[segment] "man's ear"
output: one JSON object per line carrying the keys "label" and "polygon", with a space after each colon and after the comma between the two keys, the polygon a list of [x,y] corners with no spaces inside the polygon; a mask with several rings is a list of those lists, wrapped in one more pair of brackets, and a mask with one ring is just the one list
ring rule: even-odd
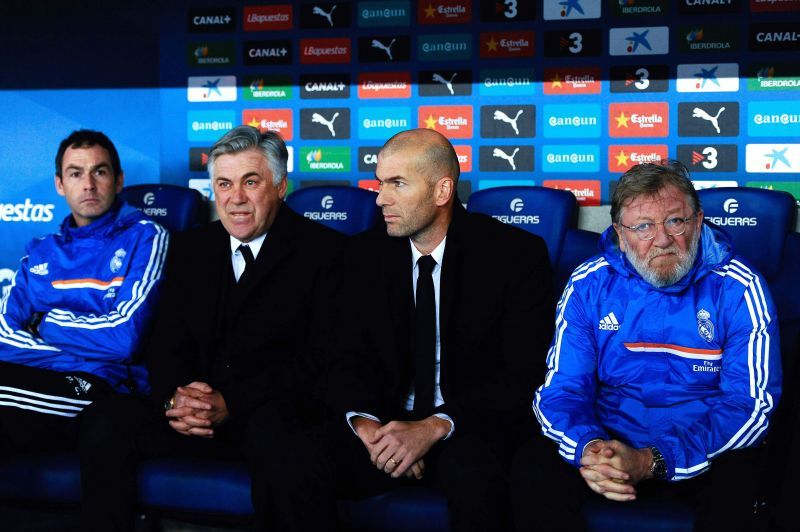
{"label": "man's ear", "polygon": [[65,194],[61,177],[55,174],[54,178],[54,182],[57,193],[61,196],[65,196]]}
{"label": "man's ear", "polygon": [[286,193],[288,186],[288,180],[285,176],[281,181],[281,182],[278,186],[278,195],[281,200],[285,200]]}
{"label": "man's ear", "polygon": [[454,194],[454,180],[449,177],[442,177],[437,182],[435,186],[435,201],[437,206],[443,206],[448,204]]}
{"label": "man's ear", "polygon": [[115,188],[116,194],[119,194],[122,190],[124,186],[124,172],[120,172],[120,174],[114,179],[116,179]]}
{"label": "man's ear", "polygon": [[625,252],[626,251],[625,246],[625,241],[624,237],[622,233],[622,229],[617,224],[613,224],[612,226],[616,232],[617,236],[618,245],[621,251]]}

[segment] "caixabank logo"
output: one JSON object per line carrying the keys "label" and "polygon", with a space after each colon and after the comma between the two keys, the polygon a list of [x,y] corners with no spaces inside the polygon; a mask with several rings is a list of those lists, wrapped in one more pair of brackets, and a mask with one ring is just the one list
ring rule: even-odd
{"label": "caixabank logo", "polygon": [[191,33],[206,33],[231,32],[235,30],[236,22],[235,8],[204,8],[200,9],[189,9],[187,19],[188,31]]}
{"label": "caixabank logo", "polygon": [[715,23],[711,24],[701,24],[690,26],[684,26],[677,33],[683,37],[678,40],[679,44],[678,48],[680,52],[687,53],[691,53],[698,52],[702,53],[717,52],[733,52],[739,50],[739,30],[738,26],[728,25]]}
{"label": "caixabank logo", "polygon": [[610,137],[666,137],[669,133],[669,104],[665,102],[638,102],[634,103],[613,103],[609,105],[609,123],[608,132]]}
{"label": "caixabank logo", "polygon": [[533,31],[509,31],[505,32],[482,32],[479,37],[480,57],[489,59],[494,58],[505,58],[528,57],[534,56],[534,51],[535,35]]}
{"label": "caixabank logo", "polygon": [[300,108],[300,135],[302,139],[349,139],[351,134],[350,129],[350,108],[344,107],[337,108]]}
{"label": "caixabank logo", "polygon": [[368,36],[358,38],[358,57],[360,62],[365,63],[388,63],[407,62],[410,58],[410,39],[409,35],[397,34],[396,35]]}
{"label": "caixabank logo", "polygon": [[545,187],[572,192],[581,206],[599,206],[601,202],[601,186],[599,180],[544,180],[542,184]]}
{"label": "caixabank logo", "polygon": [[289,39],[277,39],[273,40],[244,41],[243,45],[243,64],[248,66],[267,65],[287,65],[292,64],[293,60],[292,49],[292,41]]}
{"label": "caixabank logo", "polygon": [[279,4],[277,5],[270,5],[248,6],[244,7],[244,22],[243,24],[245,32],[261,31],[276,31],[291,30],[293,23],[293,6],[290,4]]}
{"label": "caixabank logo", "polygon": [[667,65],[659,64],[643,64],[645,65],[612,66],[610,70],[610,92],[615,93],[638,93],[667,92],[669,85],[669,70]]}
{"label": "caixabank logo", "polygon": [[471,70],[454,70],[443,68],[434,70],[423,70],[419,72],[418,85],[418,90],[419,96],[437,96],[441,97],[460,96],[468,96],[472,94],[472,81],[473,75]]}
{"label": "caixabank logo", "polygon": [[638,144],[636,145],[610,145],[608,148],[608,171],[614,173],[622,173],[639,164],[648,163],[658,164],[661,161],[668,158],[668,147],[664,144]]}
{"label": "caixabank logo", "polygon": [[544,68],[544,78],[542,83],[544,95],[570,95],[599,94],[601,91],[601,72],[599,67],[564,67],[560,68]]}
{"label": "caixabank logo", "polygon": [[293,84],[290,75],[277,74],[279,75],[251,75],[244,78],[243,91],[243,96],[245,100],[259,101],[262,100],[284,100],[291,99],[293,95]]}
{"label": "caixabank logo", "polygon": [[479,73],[479,94],[482,96],[494,97],[501,96],[529,96],[535,94],[536,81],[533,68],[508,68],[506,69],[482,69]]}
{"label": "caixabank logo", "polygon": [[760,62],[751,64],[748,69],[747,84],[748,90],[753,91],[789,91],[800,90],[800,64],[796,63],[782,62]]}
{"label": "caixabank logo", "polygon": [[351,167],[350,160],[350,147],[338,147],[326,146],[324,147],[302,147],[300,150],[300,172],[350,172]]}
{"label": "caixabank logo", "polygon": [[532,172],[534,169],[534,147],[529,145],[482,145],[479,149],[479,168],[481,172]]}
{"label": "caixabank logo", "polygon": [[472,18],[472,0],[420,0],[418,4],[417,17],[417,21],[419,25],[436,24],[462,24],[470,22]]}
{"label": "caixabank logo", "polygon": [[737,172],[738,146],[732,144],[728,145],[716,144],[712,145],[694,144],[680,144],[677,148],[677,159],[686,165],[693,174],[699,172]]}
{"label": "caixabank logo", "polygon": [[456,34],[435,34],[421,35],[418,37],[417,56],[419,61],[444,61],[467,60],[472,59],[472,36],[468,33],[458,33]]}
{"label": "caixabank logo", "polygon": [[762,52],[773,51],[777,52],[800,51],[800,22],[788,22],[784,23],[756,23],[750,25],[748,30],[749,38],[749,48],[751,51]]}
{"label": "caixabank logo", "polygon": [[292,109],[245,109],[242,113],[242,123],[259,129],[263,133],[269,131],[278,132],[284,140],[289,141],[293,139]]}
{"label": "caixabank logo", "polygon": [[345,99],[350,97],[350,75],[346,73],[322,74],[313,73],[315,74],[301,74],[299,86],[301,99]]}
{"label": "caixabank logo", "polygon": [[360,73],[358,80],[358,99],[402,99],[411,97],[411,74],[407,71],[400,72],[388,72]]}
{"label": "caixabank logo", "polygon": [[739,103],[731,101],[723,102],[679,102],[678,107],[678,135],[682,137],[735,137],[739,135]]}
{"label": "caixabank logo", "polygon": [[612,14],[618,17],[623,17],[658,16],[668,14],[670,4],[669,0],[619,0],[610,2],[611,10]]}
{"label": "caixabank logo", "polygon": [[411,128],[411,109],[408,107],[363,107],[358,107],[358,135],[360,139],[383,140],[387,139],[400,132]]}
{"label": "caixabank logo", "polygon": [[669,28],[665,26],[654,26],[652,27],[613,28],[609,29],[609,55],[615,56],[665,55],[669,53]]}
{"label": "caixabank logo", "polygon": [[543,16],[544,20],[563,20],[586,19],[596,19],[601,17],[601,0],[543,0]]}
{"label": "caixabank logo", "polygon": [[237,98],[237,84],[235,76],[191,76],[188,78],[187,97],[187,101],[192,102],[220,102],[235,101]]}
{"label": "caixabank logo", "polygon": [[544,145],[541,152],[542,170],[545,173],[563,173],[568,174],[573,172],[577,173],[598,172],[600,168],[600,148],[596,145]]}
{"label": "caixabank logo", "polygon": [[601,136],[601,106],[597,104],[549,104],[543,106],[542,111],[543,137],[548,138],[597,138]]}
{"label": "caixabank logo", "polygon": [[576,29],[570,30],[544,31],[544,55],[548,57],[589,57],[602,55],[602,34],[600,29]]}
{"label": "caixabank logo", "polygon": [[300,39],[300,60],[301,64],[336,64],[349,63],[351,60],[351,42],[349,37],[338,37],[334,38],[306,39]]}
{"label": "caixabank logo", "polygon": [[482,22],[516,22],[531,21],[535,19],[537,3],[526,0],[480,0],[480,17]]}
{"label": "caixabank logo", "polygon": [[678,92],[695,93],[720,92],[735,92],[739,90],[739,63],[706,63],[704,64],[678,64],[677,72],[676,88]]}
{"label": "caixabank logo", "polygon": [[351,5],[347,2],[312,2],[299,5],[300,27],[304,29],[327,29],[346,28],[350,27],[351,17]]}
{"label": "caixabank logo", "polygon": [[800,144],[746,144],[746,173],[800,173]]}
{"label": "caixabank logo", "polygon": [[457,105],[459,106],[420,106],[418,109],[418,127],[432,129],[442,134],[449,139],[467,139],[473,137],[473,110],[472,106]]}
{"label": "caixabank logo", "polygon": [[230,66],[236,63],[236,50],[234,41],[210,41],[206,42],[192,42],[187,45],[187,64],[191,67],[211,67]]}
{"label": "caixabank logo", "polygon": [[748,103],[748,135],[752,137],[800,137],[800,101],[794,100],[785,100],[781,101],[752,101]]}
{"label": "caixabank logo", "polygon": [[480,132],[481,138],[531,138],[535,136],[535,107],[531,105],[489,105],[480,107],[481,128]]}

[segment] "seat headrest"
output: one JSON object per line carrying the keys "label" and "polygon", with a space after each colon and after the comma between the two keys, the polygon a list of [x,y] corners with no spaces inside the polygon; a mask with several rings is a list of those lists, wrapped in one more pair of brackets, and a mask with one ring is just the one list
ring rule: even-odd
{"label": "seat headrest", "polygon": [[149,217],[163,226],[171,232],[179,232],[207,221],[208,214],[207,207],[204,197],[196,190],[180,186],[164,184],[147,184],[125,187],[120,194],[121,199],[140,210]]}
{"label": "seat headrest", "polygon": [[765,277],[770,278],[778,269],[783,251],[786,234],[794,230],[796,214],[796,204],[792,195],[787,192],[743,187],[700,189],[698,194],[706,219],[718,226],[732,238],[735,252],[741,255],[757,268]]}
{"label": "seat headrest", "polygon": [[286,199],[286,203],[291,209],[308,218],[348,235],[351,235],[374,228],[380,214],[376,202],[376,193],[365,189],[347,186],[318,186],[304,188],[293,191]]}
{"label": "seat headrest", "polygon": [[487,214],[503,222],[523,229],[540,236],[545,240],[552,264],[557,264],[566,231],[577,227],[578,204],[574,195],[568,191],[532,186],[512,186],[485,189],[475,192],[470,196],[467,206],[467,211]]}

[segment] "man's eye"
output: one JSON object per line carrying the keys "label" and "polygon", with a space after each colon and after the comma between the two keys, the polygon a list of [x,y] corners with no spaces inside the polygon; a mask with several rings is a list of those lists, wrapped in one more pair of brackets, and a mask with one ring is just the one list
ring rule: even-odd
{"label": "man's eye", "polygon": [[649,231],[653,225],[654,224],[648,223],[644,223],[636,226],[634,228],[635,231],[641,233],[645,233]]}
{"label": "man's eye", "polygon": [[675,227],[683,223],[685,221],[681,218],[677,217],[669,219],[663,224],[666,226],[670,228]]}

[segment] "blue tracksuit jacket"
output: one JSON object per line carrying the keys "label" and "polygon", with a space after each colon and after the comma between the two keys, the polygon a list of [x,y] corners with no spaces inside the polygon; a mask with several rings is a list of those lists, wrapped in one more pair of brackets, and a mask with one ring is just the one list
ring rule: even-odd
{"label": "blue tracksuit jacket", "polygon": [[545,435],[559,443],[560,456],[579,467],[584,446],[592,439],[618,439],[636,448],[656,446],[665,457],[670,481],[687,479],[707,470],[713,458],[728,450],[756,445],[765,435],[780,394],[781,370],[776,312],[764,279],[734,253],[726,234],[708,225],[703,225],[697,259],[691,271],[677,284],[657,289],[643,280],[628,262],[612,238],[613,228],[607,229],[601,240],[602,254],[576,268],[557,306],[556,331],[547,357],[548,371],[545,382],[536,392],[532,406]]}
{"label": "blue tracksuit jacket", "polygon": [[[70,216],[62,224],[60,233],[33,240],[28,245],[5,299],[0,302],[0,360],[62,372],[87,372],[105,379],[118,391],[148,391],[146,368],[136,360],[144,330],[152,316],[163,274],[168,242],[167,231],[127,204],[118,201],[105,215],[84,227],[70,227]],[[32,316],[40,317],[37,334],[30,331]]]}

